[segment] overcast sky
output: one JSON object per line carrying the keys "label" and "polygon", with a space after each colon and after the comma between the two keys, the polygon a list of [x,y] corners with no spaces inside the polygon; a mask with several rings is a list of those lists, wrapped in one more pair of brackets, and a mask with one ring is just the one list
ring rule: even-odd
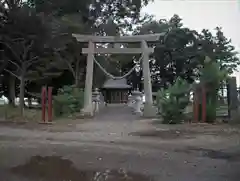
{"label": "overcast sky", "polygon": [[[167,19],[171,18],[174,14],[178,14],[183,20],[184,25],[190,28],[197,30],[207,29],[214,30],[215,27],[218,26],[222,27],[224,32],[225,36],[232,39],[232,42],[238,51],[240,51],[240,0],[155,0],[155,2],[149,5],[143,9],[143,14],[144,12],[155,15],[157,19],[167,18]],[[238,71],[238,77],[240,77],[240,73]],[[237,81],[240,83],[240,80]]]}

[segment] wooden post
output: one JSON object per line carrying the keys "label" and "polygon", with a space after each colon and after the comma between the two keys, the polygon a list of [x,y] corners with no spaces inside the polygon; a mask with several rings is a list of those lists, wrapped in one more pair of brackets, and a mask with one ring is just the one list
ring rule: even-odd
{"label": "wooden post", "polygon": [[206,113],[207,109],[206,111],[207,108],[206,103],[207,105],[206,94],[206,90],[205,86],[202,86],[202,122],[206,123],[204,122],[208,121],[206,120],[207,116],[206,118]]}
{"label": "wooden post", "polygon": [[195,90],[194,94],[193,95],[193,106],[194,120],[195,122],[199,122],[199,104],[197,91]]}
{"label": "wooden post", "polygon": [[141,42],[143,58],[142,63],[143,67],[144,85],[145,102],[144,107],[143,116],[146,117],[155,117],[156,115],[156,111],[153,106],[152,91],[151,77],[150,73],[149,62],[149,51],[147,51],[148,47],[146,40]]}
{"label": "wooden post", "polygon": [[86,77],[85,82],[84,99],[84,109],[83,107],[82,113],[86,116],[93,116],[92,96],[92,85],[93,77],[94,59],[94,43],[91,41],[89,41],[88,46],[89,51],[87,56],[87,60]]}
{"label": "wooden post", "polygon": [[238,109],[239,103],[238,98],[237,85],[236,81],[236,77],[231,77],[227,80],[227,84],[228,100],[228,107],[229,111],[228,112],[230,119],[230,123],[234,123],[239,122]]}
{"label": "wooden post", "polygon": [[52,87],[48,87],[48,122],[52,122],[52,90],[53,88]]}
{"label": "wooden post", "polygon": [[41,99],[42,107],[42,122],[45,123],[46,121],[45,117],[46,111],[46,87],[42,87],[42,92],[41,97],[42,101]]}

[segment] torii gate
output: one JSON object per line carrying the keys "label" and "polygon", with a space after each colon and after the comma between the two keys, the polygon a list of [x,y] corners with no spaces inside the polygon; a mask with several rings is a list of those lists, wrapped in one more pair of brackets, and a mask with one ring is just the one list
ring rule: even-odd
{"label": "torii gate", "polygon": [[[149,66],[149,54],[153,53],[154,49],[148,47],[147,42],[154,42],[158,41],[160,37],[165,35],[165,33],[158,34],[137,35],[133,36],[98,36],[90,35],[72,34],[78,41],[84,43],[88,43],[88,48],[83,48],[82,51],[83,54],[87,54],[87,64],[85,84],[84,97],[84,107],[82,113],[87,116],[93,116],[92,95],[92,83],[93,79],[94,57],[95,54],[142,54],[143,58],[142,61],[144,81],[144,86],[145,100],[143,116],[146,117],[154,117],[156,114],[156,109],[153,107],[152,90],[151,78]],[[141,43],[141,48],[122,48],[115,46],[112,48],[95,48],[95,43],[112,43],[115,45],[121,43]]]}

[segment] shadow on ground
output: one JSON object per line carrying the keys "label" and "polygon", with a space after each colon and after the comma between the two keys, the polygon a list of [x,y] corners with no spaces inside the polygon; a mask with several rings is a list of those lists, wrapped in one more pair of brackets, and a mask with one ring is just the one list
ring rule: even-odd
{"label": "shadow on ground", "polygon": [[197,156],[207,157],[213,159],[219,159],[234,162],[234,161],[236,162],[240,161],[240,152],[237,150],[233,152],[228,152],[221,150],[215,150],[202,148],[194,147],[188,147],[184,149],[175,149],[175,152],[181,152],[189,154],[193,154]]}
{"label": "shadow on ground", "polygon": [[179,130],[150,130],[148,131],[142,131],[130,133],[128,134],[132,136],[149,137],[157,137],[163,139],[171,139],[190,138],[188,139],[193,138],[196,136],[193,136],[199,134],[193,131]]}
{"label": "shadow on ground", "polygon": [[37,156],[33,156],[28,162],[23,165],[21,165],[11,168],[11,172],[17,175],[19,175],[32,180],[33,179],[49,181],[67,181],[65,180],[72,181],[150,181],[154,181],[152,179],[146,176],[138,174],[132,173],[127,172],[121,169],[119,170],[103,170],[105,171],[97,170],[80,170],[74,167],[74,164],[69,160],[56,156],[49,156],[45,157]]}

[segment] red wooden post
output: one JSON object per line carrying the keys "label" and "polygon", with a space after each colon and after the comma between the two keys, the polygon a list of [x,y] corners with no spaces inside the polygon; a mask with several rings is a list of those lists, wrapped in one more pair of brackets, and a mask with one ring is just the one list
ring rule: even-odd
{"label": "red wooden post", "polygon": [[202,88],[202,122],[206,122],[206,90],[204,86]]}
{"label": "red wooden post", "polygon": [[48,121],[51,122],[52,122],[52,90],[53,88],[52,87],[48,87]]}
{"label": "red wooden post", "polygon": [[41,95],[42,102],[41,100],[42,104],[42,122],[44,122],[45,124],[46,118],[45,120],[46,108],[46,87],[42,87],[42,97]]}
{"label": "red wooden post", "polygon": [[199,120],[199,108],[198,95],[196,91],[195,91],[193,95],[193,107],[194,117],[194,121],[198,122]]}

